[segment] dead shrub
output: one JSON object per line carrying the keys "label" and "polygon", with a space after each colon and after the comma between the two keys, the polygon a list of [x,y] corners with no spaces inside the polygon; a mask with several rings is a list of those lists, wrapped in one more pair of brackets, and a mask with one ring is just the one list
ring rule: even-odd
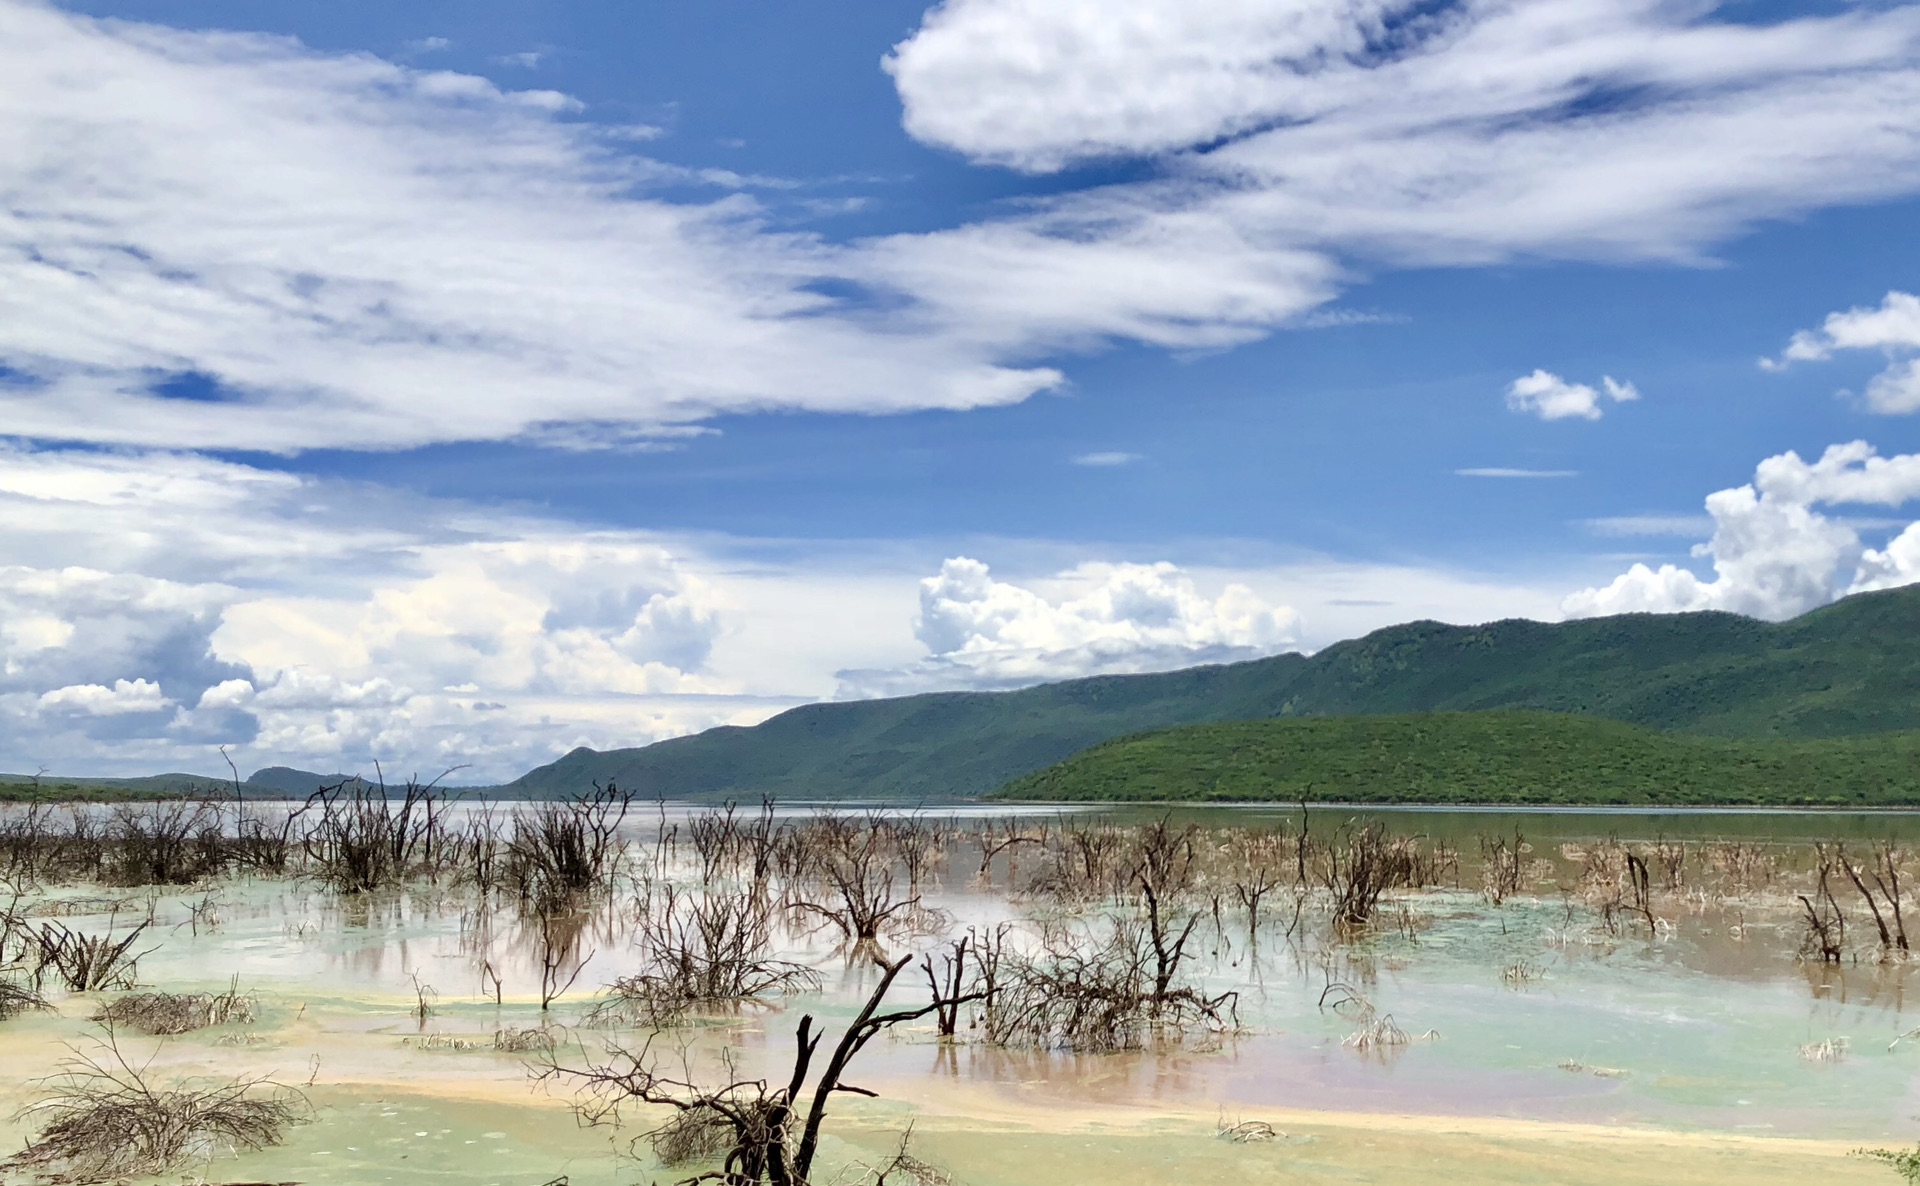
{"label": "dead shrub", "polygon": [[409,781],[394,799],[384,785],[369,784],[358,778],[316,790],[291,818],[312,817],[302,826],[301,845],[320,880],[338,891],[353,893],[396,887],[415,876],[436,870],[441,859],[456,855],[444,819],[447,796],[432,785]]}
{"label": "dead shrub", "polygon": [[75,1053],[46,1084],[50,1094],[26,1110],[28,1115],[44,1118],[45,1126],[5,1168],[30,1171],[72,1186],[167,1173],[193,1158],[250,1151],[281,1143],[288,1128],[306,1117],[306,1101],[298,1093],[261,1080],[240,1079],[204,1085],[184,1081],[160,1088],[149,1082],[142,1068],[127,1062],[110,1029],[95,1054]]}
{"label": "dead shrub", "polygon": [[174,1035],[225,1024],[250,1024],[255,1020],[256,1002],[252,996],[238,993],[237,980],[221,994],[149,992],[131,994],[105,1005],[92,1019],[118,1027],[123,1026],[145,1034],[159,1036]]}
{"label": "dead shrub", "polygon": [[32,985],[7,979],[0,979],[0,1022],[26,1012],[35,1011],[50,1011],[53,1007]]}
{"label": "dead shrub", "polygon": [[731,1150],[735,1143],[735,1127],[720,1110],[714,1107],[697,1105],[677,1113],[647,1138],[662,1165],[673,1166],[716,1160]]}
{"label": "dead shrub", "polygon": [[775,909],[768,897],[758,892],[689,892],[667,885],[642,914],[636,938],[641,958],[640,970],[613,983],[610,997],[588,1019],[595,1024],[673,1025],[700,1009],[735,1006],[774,995],[818,990],[820,976],[806,965],[774,959],[770,954]]}
{"label": "dead shrub", "polygon": [[875,812],[860,820],[823,814],[795,835],[810,856],[811,873],[820,886],[822,900],[798,899],[793,905],[817,915],[840,930],[850,962],[865,957],[884,962],[882,938],[889,933],[911,928],[920,904],[917,894],[896,899],[895,862],[895,832],[884,817]]}
{"label": "dead shrub", "polygon": [[550,1053],[555,1049],[556,1041],[553,1031],[543,1027],[531,1027],[526,1029],[506,1028],[496,1031],[493,1037],[493,1047],[496,1052],[517,1054],[532,1053]]}
{"label": "dead shrub", "polygon": [[150,923],[143,921],[118,940],[110,930],[105,935],[89,935],[74,931],[57,922],[49,921],[38,924],[33,931],[36,982],[51,970],[70,993],[132,988],[139,956],[131,950]]}
{"label": "dead shrub", "polygon": [[107,829],[103,881],[122,886],[183,885],[220,874],[226,866],[230,849],[222,833],[220,808],[203,801],[180,801],[138,805],[121,805],[115,809]]}
{"label": "dead shrub", "polygon": [[1482,856],[1482,893],[1492,904],[1498,906],[1508,897],[1518,894],[1522,888],[1525,872],[1523,857],[1532,850],[1517,829],[1510,843],[1505,836],[1480,837],[1479,843]]}
{"label": "dead shrub", "polygon": [[1332,900],[1334,925],[1337,931],[1350,932],[1369,925],[1383,895],[1390,890],[1419,887],[1433,877],[1431,862],[1423,859],[1416,839],[1392,837],[1383,824],[1373,823],[1358,827],[1343,827],[1324,849],[1322,881]]}
{"label": "dead shrub", "polygon": [[983,1018],[984,1038],[991,1044],[1097,1052],[1141,1048],[1151,1038],[1178,1039],[1190,1033],[1222,1034],[1238,1029],[1236,992],[1209,998],[1188,987],[1155,988],[1156,961],[1146,927],[1132,920],[1114,919],[1102,933],[1056,925],[1044,928],[1037,952],[1001,955],[996,961],[993,991]]}
{"label": "dead shrub", "polygon": [[543,803],[513,812],[513,834],[505,850],[504,877],[523,903],[542,914],[569,906],[585,895],[606,888],[617,872],[625,850],[618,834],[634,799],[634,793],[622,791],[611,784],[567,799]]}

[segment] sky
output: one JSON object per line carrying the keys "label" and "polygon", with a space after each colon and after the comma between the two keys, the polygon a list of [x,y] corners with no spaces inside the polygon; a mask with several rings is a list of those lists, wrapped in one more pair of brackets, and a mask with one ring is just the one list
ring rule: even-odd
{"label": "sky", "polygon": [[502,781],[578,746],[633,746],[818,700],[981,688],[1313,650],[1391,623],[1719,609],[1777,620],[1920,574],[1920,4],[1619,0],[850,0],[830,7],[733,3],[0,0],[0,770],[104,775],[288,765]]}

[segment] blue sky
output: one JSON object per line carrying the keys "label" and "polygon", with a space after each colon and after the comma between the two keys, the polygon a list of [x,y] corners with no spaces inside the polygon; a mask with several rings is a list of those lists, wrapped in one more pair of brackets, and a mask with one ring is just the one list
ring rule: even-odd
{"label": "blue sky", "polygon": [[1780,618],[1856,590],[1920,580],[1920,366],[1920,115],[1920,6],[1405,3],[947,0],[944,5],[65,3],[0,0],[2,190],[0,531],[7,767],[104,772],[221,768],[219,745],[251,764],[454,766],[501,778],[579,744],[634,744],[823,697],[1025,682],[1308,649],[1394,621],[1716,608]]}

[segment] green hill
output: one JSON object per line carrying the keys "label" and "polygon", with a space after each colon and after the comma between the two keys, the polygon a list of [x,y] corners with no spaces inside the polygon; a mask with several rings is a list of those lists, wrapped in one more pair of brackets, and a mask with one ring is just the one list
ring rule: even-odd
{"label": "green hill", "polygon": [[1181,727],[1104,742],[1061,763],[1014,780],[991,797],[1019,801],[1319,801],[1422,804],[1571,804],[1879,806],[1920,804],[1920,730],[1829,740],[1735,739],[1678,734],[1589,717],[1540,712],[1498,711],[1226,722]]}
{"label": "green hill", "polygon": [[[192,798],[231,799],[236,792],[232,779],[177,773],[121,778],[44,775],[37,779],[26,775],[0,774],[0,802],[25,802],[37,800],[84,802],[115,802]],[[359,775],[324,774],[278,766],[257,770],[238,786],[239,795],[246,799],[304,799],[320,787],[348,783],[373,785]]]}
{"label": "green hill", "polygon": [[[231,781],[212,777],[178,773],[122,778],[76,778],[48,775],[39,777],[17,774],[0,774],[0,802],[23,802],[39,800],[112,802],[116,801],[188,798],[229,798],[234,794]],[[260,797],[273,792],[247,783],[241,788],[246,797]]]}
{"label": "green hill", "polygon": [[1788,622],[1772,624],[1728,614],[1631,615],[1554,624],[1512,620],[1467,628],[1424,621],[1388,628],[1318,652],[1156,674],[1084,679],[1001,693],[952,693],[802,706],[750,728],[721,728],[644,747],[603,752],[581,748],[501,789],[531,795],[562,793],[611,779],[646,794],[685,798],[731,797],[941,799],[978,796],[1110,738],[1177,725],[1268,718],[1529,709],[1581,714],[1706,737],[1795,739],[1836,738],[1920,727],[1920,587],[1855,596]]}

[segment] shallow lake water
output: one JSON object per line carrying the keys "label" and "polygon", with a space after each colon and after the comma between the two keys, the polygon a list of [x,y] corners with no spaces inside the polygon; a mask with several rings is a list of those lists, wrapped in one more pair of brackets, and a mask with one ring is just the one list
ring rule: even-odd
{"label": "shallow lake water", "polygon": [[[823,1180],[857,1181],[911,1123],[917,1152],[966,1183],[1295,1181],[1412,1182],[1470,1175],[1489,1181],[1896,1181],[1885,1168],[1847,1155],[1855,1146],[1911,1146],[1920,1136],[1920,984],[1905,960],[1882,958],[1866,908],[1850,885],[1835,891],[1848,913],[1847,951],[1838,965],[1804,958],[1801,892],[1811,889],[1814,843],[1840,841],[1861,860],[1876,842],[1920,843],[1920,814],[1359,811],[1313,808],[1307,827],[1325,837],[1375,821],[1451,856],[1426,887],[1387,893],[1370,927],[1335,935],[1318,904],[1275,891],[1261,926],[1201,891],[1185,980],[1206,994],[1237,992],[1238,1028],[1107,1053],[987,1045],[970,1026],[943,1043],[927,1021],[897,1027],[868,1046],[851,1078],[878,1098],[848,1099],[830,1114]],[[156,1040],[123,1033],[117,1039],[157,1077],[260,1076],[301,1089],[312,1114],[284,1146],[194,1166],[206,1181],[584,1183],[679,1180],[632,1140],[660,1117],[642,1107],[620,1128],[582,1126],[565,1085],[535,1082],[524,1057],[494,1050],[495,1032],[550,1025],[564,1058],[588,1059],[608,1040],[646,1041],[645,1028],[586,1024],[606,985],[637,968],[629,911],[638,881],[707,890],[684,832],[693,808],[669,806],[629,817],[630,873],[583,922],[567,989],[542,1016],[540,942],[533,923],[452,883],[345,896],[308,879],[233,878],[164,889],[53,883],[26,888],[16,910],[91,933],[125,930],[144,918],[138,983],[172,992],[242,990],[258,1000],[255,1020]],[[1056,812],[971,808],[922,812],[954,832],[920,881],[921,926],[883,940],[890,955],[935,949],[947,936],[1040,917],[1096,928],[1115,904],[1054,902],[1027,889],[1046,858],[1038,844],[1012,847],[981,873],[976,829],[989,820],[1122,827],[1166,818],[1155,810]],[[876,970],[847,956],[831,928],[796,915],[780,933],[778,956],[819,969],[822,988],[662,1031],[653,1042],[706,1073],[728,1058],[742,1075],[784,1077],[802,1012],[838,1028],[866,996]],[[32,1106],[61,1057],[99,1038],[89,1015],[115,994],[53,995],[58,1010],[0,1021],[0,1138],[16,1148],[36,1129]],[[1581,877],[1589,852],[1616,842],[1632,852],[1684,849],[1672,885],[1655,872],[1649,919],[1597,904]],[[1179,809],[1170,822],[1197,826],[1203,849],[1238,830],[1301,826],[1298,808]],[[1498,837],[1525,848],[1526,884],[1495,905],[1483,889],[1482,840]],[[1360,998],[1410,1037],[1404,1044],[1356,1049],[1356,1010],[1328,1005]],[[1275,1140],[1237,1145],[1217,1130],[1247,1120],[1273,1125]],[[903,975],[889,1001],[908,1006],[927,999],[925,980]]]}

